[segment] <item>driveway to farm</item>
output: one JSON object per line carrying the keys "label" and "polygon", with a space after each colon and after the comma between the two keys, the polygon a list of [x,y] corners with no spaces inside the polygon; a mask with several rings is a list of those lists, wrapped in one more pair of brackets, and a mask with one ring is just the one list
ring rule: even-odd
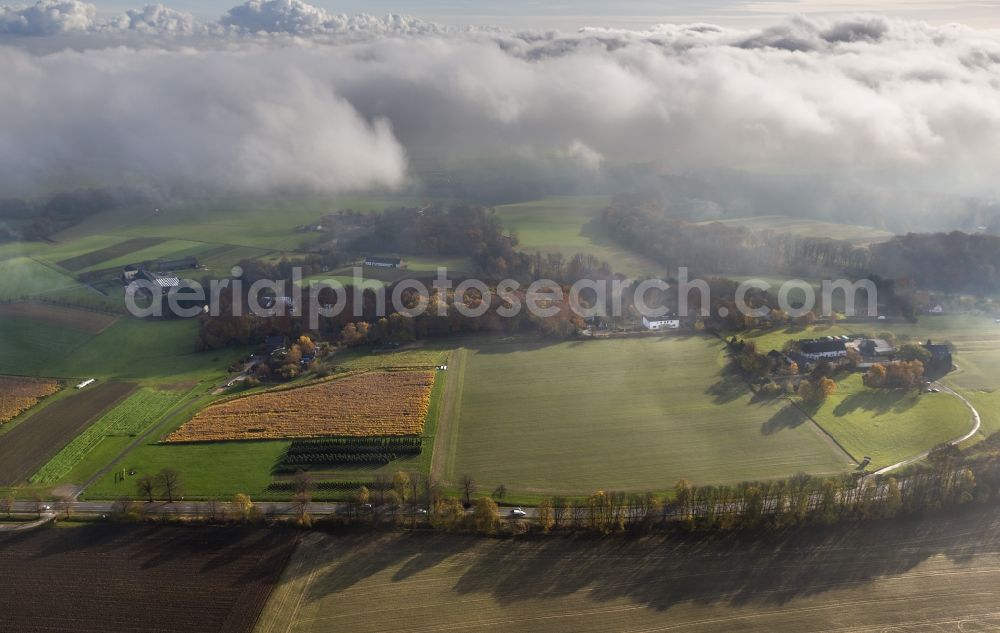
{"label": "driveway to farm", "polygon": [[[971,413],[972,419],[974,424],[971,430],[962,436],[948,443],[951,445],[957,445],[973,437],[981,429],[981,417],[978,411],[969,400],[954,390],[938,382],[934,382],[932,387],[959,399],[964,403]],[[874,472],[871,476],[877,476],[882,475],[921,460],[927,457],[931,451],[927,451],[921,454],[885,467]]]}

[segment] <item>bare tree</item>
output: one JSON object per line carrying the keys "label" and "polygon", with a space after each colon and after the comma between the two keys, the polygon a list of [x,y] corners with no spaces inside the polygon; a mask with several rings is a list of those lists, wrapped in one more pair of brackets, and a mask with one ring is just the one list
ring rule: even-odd
{"label": "bare tree", "polygon": [[389,517],[392,523],[395,524],[401,504],[401,500],[395,490],[390,490],[385,494],[386,504],[386,508],[388,509]]}
{"label": "bare tree", "polygon": [[412,473],[410,476],[410,509],[416,512],[418,504],[420,506],[420,491],[424,489],[424,476],[419,473]]}
{"label": "bare tree", "polygon": [[7,495],[0,499],[0,511],[6,514],[9,521],[12,517],[15,499],[12,495]]}
{"label": "bare tree", "polygon": [[506,485],[501,483],[493,492],[492,495],[495,500],[502,503],[508,491]]}
{"label": "bare tree", "polygon": [[137,513],[134,500],[130,497],[126,496],[121,496],[111,505],[111,516],[116,520],[126,520]]}
{"label": "bare tree", "polygon": [[294,495],[293,500],[297,521],[302,526],[307,526],[311,524],[311,518],[308,511],[311,500],[311,498],[308,492],[299,492]]}
{"label": "bare tree", "polygon": [[57,496],[56,500],[57,506],[64,514],[67,521],[71,516],[74,503],[74,496],[71,494],[64,493]]}
{"label": "bare tree", "polygon": [[435,507],[441,499],[442,495],[440,485],[432,475],[428,475],[423,481],[423,502],[430,512]]}
{"label": "bare tree", "polygon": [[421,501],[420,492],[425,487],[423,474],[418,473],[410,473],[409,498],[414,509]]}
{"label": "bare tree", "polygon": [[156,476],[156,483],[167,499],[167,502],[172,504],[175,496],[179,493],[181,486],[180,475],[178,471],[172,468],[163,468]]}
{"label": "bare tree", "polygon": [[582,501],[577,501],[573,502],[570,508],[570,521],[574,527],[583,526],[588,512],[588,508],[586,503]]}
{"label": "bare tree", "polygon": [[568,500],[564,497],[558,496],[553,499],[553,527],[560,528],[565,526],[568,504]]}
{"label": "bare tree", "polygon": [[221,519],[223,515],[220,504],[218,499],[214,497],[209,497],[206,502],[206,511],[207,517],[210,521],[215,522]]}
{"label": "bare tree", "polygon": [[409,478],[409,506],[411,517],[411,525],[415,527],[417,522],[418,511],[418,507],[420,503],[420,491],[424,486],[423,479],[423,475],[416,473],[412,473]]}
{"label": "bare tree", "polygon": [[149,503],[153,503],[153,495],[156,488],[156,482],[153,477],[146,475],[141,475],[136,481],[136,485],[139,496],[146,498]]}
{"label": "bare tree", "polygon": [[37,518],[41,518],[44,507],[43,499],[40,494],[34,493],[32,496],[32,501],[35,511]]}
{"label": "bare tree", "polygon": [[476,492],[476,485],[473,479],[470,475],[466,474],[462,476],[460,483],[465,499],[465,504],[467,507],[471,505],[471,496]]}
{"label": "bare tree", "polygon": [[304,470],[300,469],[296,471],[293,480],[293,491],[295,495],[304,494],[311,495],[311,494],[315,487],[315,481],[312,475]]}
{"label": "bare tree", "polygon": [[390,478],[383,474],[377,474],[373,480],[373,487],[378,495],[378,505],[385,505],[385,494],[392,486],[392,482]]}
{"label": "bare tree", "polygon": [[408,495],[412,482],[409,474],[402,471],[398,471],[393,476],[393,489],[396,493],[400,503],[402,503],[408,500],[407,494]]}

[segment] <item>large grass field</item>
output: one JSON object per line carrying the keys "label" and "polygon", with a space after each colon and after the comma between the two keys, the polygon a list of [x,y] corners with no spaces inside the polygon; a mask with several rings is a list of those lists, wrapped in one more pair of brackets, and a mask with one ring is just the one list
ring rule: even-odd
{"label": "large grass field", "polygon": [[190,255],[195,256],[213,247],[208,244],[187,240],[169,239],[155,245],[111,258],[96,262],[79,271],[84,272],[113,268],[119,268],[132,264],[164,258],[175,259]]}
{"label": "large grass field", "polygon": [[296,232],[297,226],[311,223],[324,215],[346,209],[365,212],[422,203],[422,199],[392,196],[340,197],[335,198],[286,196],[280,197],[242,198],[179,201],[174,203],[121,208],[97,214],[57,236],[60,241],[96,234],[130,237],[156,237],[179,240],[189,240],[196,236],[199,241],[285,251],[299,250],[318,239],[318,235]]}
{"label": "large grass field", "polygon": [[629,251],[613,242],[601,229],[599,221],[601,211],[610,203],[610,197],[554,197],[531,202],[499,206],[496,211],[505,226],[517,231],[520,242],[519,248],[527,252],[560,253],[567,258],[577,254],[589,254],[610,264],[614,271],[633,276],[662,273],[663,266]]}
{"label": "large grass field", "polygon": [[0,373],[71,378],[127,379],[153,384],[203,380],[207,375],[222,377],[229,362],[245,350],[233,349],[199,353],[194,350],[197,325],[193,320],[146,320],[124,317],[98,334],[57,327],[35,320],[4,318],[2,323],[9,338],[0,350]]}
{"label": "large grass field", "polygon": [[207,375],[223,376],[227,365],[245,349],[229,349],[212,352],[195,352],[196,323],[191,320],[148,321],[125,317],[87,342],[72,354],[54,365],[55,376],[82,376],[102,378],[127,377],[140,382],[156,383],[201,380]]}
{"label": "large grass field", "polygon": [[950,516],[770,534],[634,539],[551,538],[501,540],[421,533],[344,537],[309,535],[296,552],[258,622],[256,633],[317,633],[331,631],[418,633],[449,631],[591,632],[792,633],[837,633],[988,631],[1000,627],[996,605],[1000,597],[1000,521],[993,507]]}
{"label": "large grass field", "polygon": [[919,340],[930,338],[936,341],[950,341],[956,348],[954,359],[957,369],[942,381],[959,391],[973,403],[982,416],[982,428],[977,437],[970,440],[967,445],[1000,431],[1000,326],[989,317],[953,316],[922,317],[917,324],[904,326],[899,329]]}
{"label": "large grass field", "polygon": [[18,257],[0,261],[0,300],[9,300],[49,293],[55,291],[68,289],[80,286],[76,280],[52,267],[46,265],[27,257]]}
{"label": "large grass field", "polygon": [[800,471],[826,475],[848,471],[853,464],[796,410],[786,403],[756,403],[743,383],[722,377],[722,343],[708,337],[695,336],[536,344],[486,343],[466,346],[460,403],[452,413],[445,479],[454,482],[469,473],[485,491],[503,483],[517,493],[587,494],[599,489],[666,490],[683,477],[702,484],[785,477]]}
{"label": "large grass field", "polygon": [[892,237],[893,233],[872,227],[828,222],[815,220],[776,215],[750,217],[701,222],[704,224],[718,222],[729,225],[745,227],[751,230],[770,231],[777,233],[790,234],[802,237],[829,238],[848,241],[857,244],[869,244],[887,240]]}
{"label": "large grass field", "polygon": [[0,325],[3,329],[3,344],[0,348],[0,373],[6,374],[36,376],[62,376],[55,369],[57,365],[72,356],[74,352],[93,338],[93,334],[26,318],[0,317]]}
{"label": "large grass field", "polygon": [[859,461],[865,456],[871,457],[874,469],[901,461],[929,450],[939,444],[958,438],[971,429],[973,423],[967,408],[960,400],[946,393],[925,393],[866,389],[863,385],[860,374],[852,374],[839,382],[837,392],[829,397],[814,415],[818,423],[836,438],[841,445]]}
{"label": "large grass field", "polygon": [[[165,468],[173,468],[180,472],[183,495],[189,498],[214,498],[228,499],[238,492],[249,494],[254,499],[269,498],[267,487],[274,481],[271,472],[290,443],[284,441],[242,441],[170,446],[152,442],[139,446],[119,463],[126,471],[135,470],[138,475],[153,475]],[[115,482],[114,472],[109,472],[85,492],[88,499],[113,499],[123,495],[137,495],[135,477]]]}

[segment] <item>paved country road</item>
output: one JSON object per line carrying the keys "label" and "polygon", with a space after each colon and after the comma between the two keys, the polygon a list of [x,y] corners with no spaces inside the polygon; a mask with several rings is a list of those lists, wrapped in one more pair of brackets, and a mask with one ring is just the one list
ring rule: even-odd
{"label": "paved country road", "polygon": [[[157,501],[152,503],[136,502],[138,505],[148,507],[156,514],[177,514],[183,516],[205,516],[209,513],[210,503],[198,501],[182,501],[169,504],[165,502]],[[115,503],[114,501],[72,501],[71,514],[92,516],[110,514]],[[255,507],[265,514],[284,516],[294,516],[297,512],[296,506],[290,502],[256,502]],[[316,502],[308,504],[308,512],[315,516],[325,516],[348,512],[350,505],[345,503]],[[58,503],[44,502],[51,509],[43,511],[43,520],[31,523],[31,528],[53,519],[65,510]],[[35,514],[37,510],[36,502],[21,502],[14,503],[13,512],[20,514]],[[526,518],[535,518],[537,514],[536,508],[524,507]],[[509,516],[511,508],[500,508],[501,519]],[[218,503],[216,509],[229,509],[232,505],[228,503]],[[399,511],[396,516],[403,517],[412,516],[408,511]],[[0,526],[1,530],[9,526]]]}

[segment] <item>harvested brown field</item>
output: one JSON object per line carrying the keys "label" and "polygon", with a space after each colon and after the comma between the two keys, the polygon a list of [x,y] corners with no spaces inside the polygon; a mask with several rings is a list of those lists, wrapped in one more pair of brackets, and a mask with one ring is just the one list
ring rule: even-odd
{"label": "harvested brown field", "polygon": [[206,408],[168,437],[167,442],[178,442],[354,436],[418,435],[422,432],[436,373],[427,371],[396,371],[392,372],[371,372],[300,388],[274,391],[235,399]]}
{"label": "harvested brown field", "polygon": [[45,464],[67,444],[102,414],[136,389],[135,384],[112,382],[87,388],[52,403],[21,422],[11,430],[0,435],[0,486],[12,486],[20,484]]}
{"label": "harvested brown field", "polygon": [[117,316],[81,309],[30,302],[0,304],[0,317],[7,317],[29,319],[58,327],[62,327],[95,334],[101,332],[118,320]]}
{"label": "harvested brown field", "polygon": [[59,382],[50,380],[0,376],[0,424],[6,423],[32,407],[42,399],[56,392],[59,388]]}
{"label": "harvested brown field", "polygon": [[247,633],[253,629],[262,609],[296,545],[296,534],[273,530],[95,525],[66,529],[50,529],[0,537],[0,631],[14,633],[108,633]]}
{"label": "harvested brown field", "polygon": [[255,633],[388,633],[474,632],[563,633],[656,632],[689,633],[926,633],[998,631],[1000,624],[1000,514],[992,503],[955,514],[861,524],[703,536],[579,538],[567,537],[496,539],[428,533],[335,536],[314,534],[305,537],[261,618]]}
{"label": "harvested brown field", "polygon": [[133,238],[87,253],[57,262],[58,265],[67,270],[76,271],[113,259],[153,246],[165,241],[163,238]]}

